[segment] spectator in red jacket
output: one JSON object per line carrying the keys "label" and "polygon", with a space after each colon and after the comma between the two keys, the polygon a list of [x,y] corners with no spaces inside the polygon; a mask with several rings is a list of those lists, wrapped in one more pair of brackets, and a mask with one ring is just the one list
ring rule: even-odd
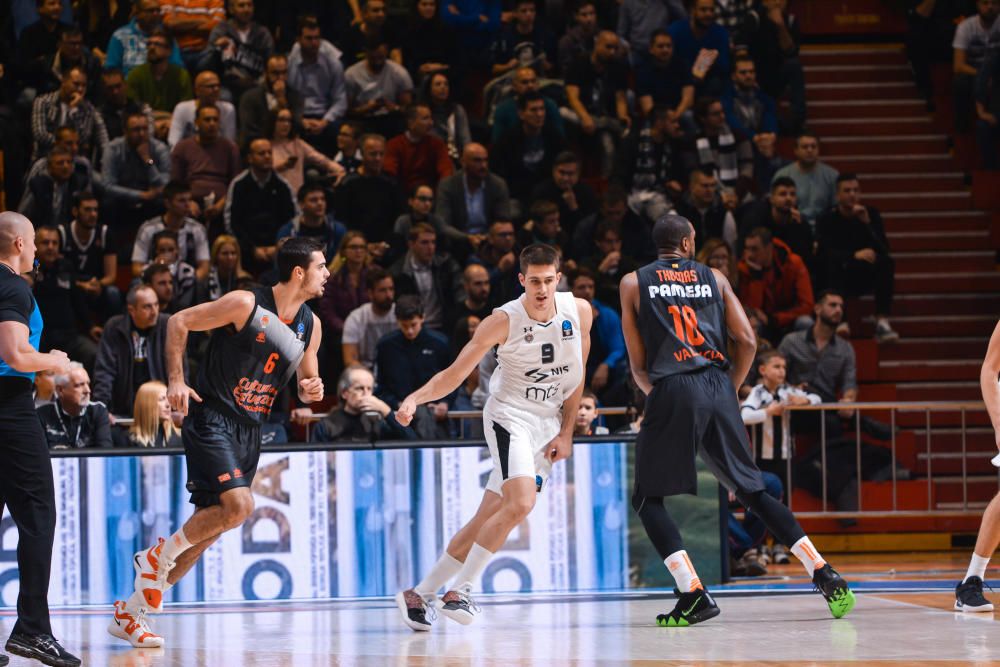
{"label": "spectator in red jacket", "polygon": [[384,166],[385,172],[396,178],[404,192],[410,192],[416,185],[429,185],[435,189],[438,181],[452,174],[454,170],[445,142],[432,133],[433,127],[432,111],[428,105],[421,103],[408,106],[405,113],[406,131],[387,142]]}
{"label": "spectator in red jacket", "polygon": [[801,257],[790,250],[789,246],[779,239],[773,238],[771,231],[765,227],[757,227],[749,232],[745,241],[743,258],[738,265],[739,281],[739,299],[755,322],[758,334],[773,341],[778,340],[787,332],[811,327],[814,302],[812,285],[809,273]]}

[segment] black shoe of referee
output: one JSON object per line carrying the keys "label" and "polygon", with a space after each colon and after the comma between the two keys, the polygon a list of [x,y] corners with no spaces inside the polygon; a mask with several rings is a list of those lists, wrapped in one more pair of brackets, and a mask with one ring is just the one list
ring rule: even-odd
{"label": "black shoe of referee", "polygon": [[82,664],[80,659],[66,651],[51,635],[45,634],[31,635],[19,633],[13,633],[9,638],[5,647],[8,652],[22,657],[34,659],[53,667],[77,667]]}

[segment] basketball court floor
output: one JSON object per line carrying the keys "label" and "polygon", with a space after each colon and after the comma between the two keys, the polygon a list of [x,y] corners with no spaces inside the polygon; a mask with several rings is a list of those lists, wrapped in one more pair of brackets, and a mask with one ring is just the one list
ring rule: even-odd
{"label": "basketball court floor", "polygon": [[[952,560],[919,559],[893,568],[897,556],[873,559],[869,565],[847,563],[841,568],[854,582],[859,602],[848,618],[832,620],[821,597],[803,579],[797,566],[776,567],[774,577],[742,581],[713,590],[723,613],[714,620],[689,628],[658,628],[654,617],[673,607],[673,597],[663,590],[601,595],[497,595],[478,598],[485,611],[478,623],[465,628],[440,617],[432,633],[415,634],[401,623],[393,602],[388,599],[171,606],[154,620],[154,629],[168,638],[165,649],[132,649],[106,633],[108,609],[56,609],[53,621],[57,637],[84,659],[84,665],[218,667],[316,667],[333,665],[384,666],[552,666],[760,664],[814,665],[887,663],[906,664],[1000,664],[1000,613],[962,614],[951,611],[954,582],[960,575]],[[1,632],[8,633],[13,620],[10,609],[0,615]],[[38,665],[14,657],[11,665]]]}

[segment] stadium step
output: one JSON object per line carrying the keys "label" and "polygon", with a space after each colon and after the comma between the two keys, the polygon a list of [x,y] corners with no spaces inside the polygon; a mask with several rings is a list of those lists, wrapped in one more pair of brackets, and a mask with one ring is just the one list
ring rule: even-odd
{"label": "stadium step", "polygon": [[994,269],[996,256],[994,250],[937,251],[893,252],[897,274],[914,273],[918,272],[929,273],[948,273],[959,267],[966,272],[989,271]]}
{"label": "stadium step", "polygon": [[955,169],[955,160],[951,155],[941,152],[904,154],[893,151],[892,153],[870,154],[858,153],[829,155],[822,159],[841,172],[853,172],[858,173],[876,169],[887,172],[937,172]]}
{"label": "stadium step", "polygon": [[818,133],[821,139],[828,136],[849,135],[854,133],[863,132],[867,135],[919,134],[932,133],[937,129],[930,118],[918,116],[906,116],[904,117],[861,117],[843,118],[839,117],[823,118],[809,121],[809,127]]}
{"label": "stadium step", "polygon": [[973,380],[978,378],[981,366],[981,362],[977,360],[961,359],[944,359],[932,358],[920,360],[880,360],[878,376],[880,382],[889,382],[919,380],[925,379],[930,373],[937,380]]}
{"label": "stadium step", "polygon": [[810,127],[817,121],[835,119],[853,120],[858,118],[915,117],[930,120],[930,116],[926,110],[926,103],[919,97],[908,98],[888,99],[879,100],[871,99],[853,99],[809,100],[807,107]]}
{"label": "stadium step", "polygon": [[910,211],[916,208],[923,210],[937,210],[944,211],[958,209],[971,208],[973,201],[971,192],[963,190],[952,191],[925,191],[903,192],[869,192],[865,194],[863,199],[864,203],[874,206],[881,211]]}
{"label": "stadium step", "polygon": [[799,54],[800,60],[805,67],[840,65],[905,65],[907,61],[902,47],[898,45],[840,45],[834,46],[804,45]]}
{"label": "stadium step", "polygon": [[[927,293],[925,294],[905,294],[897,295],[893,303],[892,312],[893,316],[911,316],[932,313],[940,315],[971,315],[989,313],[996,313],[1000,318],[1000,294],[952,293]],[[874,301],[873,296],[866,296],[850,303],[849,308],[864,318],[875,314]]]}
{"label": "stadium step", "polygon": [[[940,334],[944,328],[953,336],[982,336],[987,337],[992,333],[997,321],[996,314],[952,315],[933,315],[905,316],[893,316],[891,320],[893,328],[903,337],[926,337]],[[864,338],[874,335],[874,322],[865,322],[859,331],[852,331],[852,335]],[[927,376],[938,379],[928,361]]]}
{"label": "stadium step", "polygon": [[953,231],[943,234],[939,231],[921,232],[893,232],[887,233],[890,246],[893,252],[912,251],[972,250],[987,247],[991,244],[989,231],[983,230],[973,231]]}
{"label": "stadium step", "polygon": [[919,191],[956,191],[965,189],[965,175],[959,171],[944,171],[942,172],[918,173],[898,172],[900,173],[869,172],[857,174],[865,197],[880,192]]}
{"label": "stadium step", "polygon": [[975,401],[981,400],[980,387],[978,381],[945,382],[928,381],[924,382],[901,382],[896,384],[896,392],[898,401],[912,402],[917,401],[938,401],[942,400]]}
{"label": "stadium step", "polygon": [[835,156],[861,154],[868,152],[876,155],[889,152],[900,154],[946,153],[948,149],[946,135],[929,133],[904,134],[897,132],[889,135],[861,134],[853,136],[825,136],[821,138],[822,153],[825,159],[833,160]]}
{"label": "stadium step", "polygon": [[[891,345],[884,345],[879,347],[878,356],[880,360],[917,360],[930,358],[946,350],[949,358],[978,360],[980,363],[986,350],[986,341],[980,336],[958,337],[946,337],[938,335],[933,337],[919,337],[902,339]],[[989,297],[994,295],[983,295]]]}
{"label": "stadium step", "polygon": [[846,99],[881,100],[888,99],[912,99],[917,96],[917,90],[914,84],[908,81],[893,81],[891,82],[845,82],[808,84],[807,89],[807,95],[814,101],[824,101]]}
{"label": "stadium step", "polygon": [[816,84],[829,83],[868,82],[898,82],[909,74],[910,68],[905,62],[893,64],[888,63],[840,64],[812,64],[803,66],[807,88],[811,88]]}
{"label": "stadium step", "polygon": [[933,232],[944,236],[953,231],[989,231],[991,223],[989,213],[978,210],[918,211],[896,211],[884,213],[882,217],[887,232]]}
{"label": "stadium step", "polygon": [[[896,292],[900,294],[908,293],[947,292],[980,293],[987,292],[992,293],[1000,291],[1000,272],[968,272],[956,262],[951,266],[958,271],[948,272],[930,272],[896,273]],[[960,335],[954,332],[946,330],[942,325],[942,330],[937,333]]]}

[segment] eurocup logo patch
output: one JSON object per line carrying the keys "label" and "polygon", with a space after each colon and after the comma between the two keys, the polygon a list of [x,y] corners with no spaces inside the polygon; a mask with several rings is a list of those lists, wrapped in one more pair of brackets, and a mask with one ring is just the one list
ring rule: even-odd
{"label": "eurocup logo patch", "polygon": [[305,327],[304,322],[300,322],[297,326],[296,331],[296,336],[298,340],[304,340],[304,335]]}
{"label": "eurocup logo patch", "polygon": [[571,321],[565,319],[562,323],[562,338],[566,339],[573,337],[573,329]]}

